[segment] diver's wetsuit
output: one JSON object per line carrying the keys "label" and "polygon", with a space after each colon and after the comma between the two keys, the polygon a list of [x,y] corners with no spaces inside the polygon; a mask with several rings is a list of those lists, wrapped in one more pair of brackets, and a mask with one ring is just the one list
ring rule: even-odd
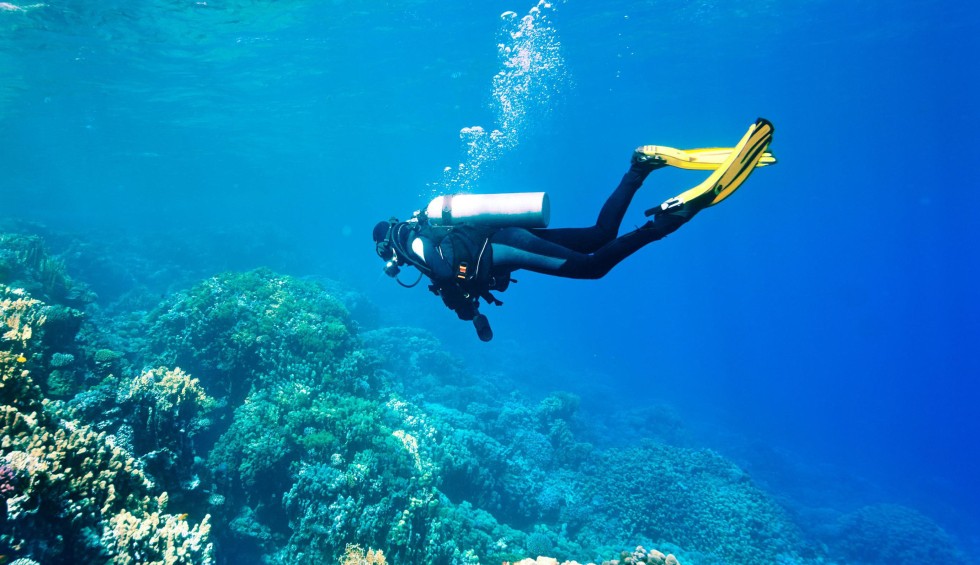
{"label": "diver's wetsuit", "polygon": [[504,273],[520,269],[569,278],[586,279],[601,278],[618,263],[647,244],[662,238],[676,230],[690,218],[686,215],[664,214],[638,229],[617,237],[623,219],[633,197],[653,168],[639,164],[633,164],[601,209],[595,225],[587,228],[532,229],[516,228],[504,228],[491,235],[493,273]]}
{"label": "diver's wetsuit", "polygon": [[[760,117],[750,128],[735,147],[682,150],[658,146],[643,146],[634,151],[630,168],[602,207],[595,224],[591,227],[554,229],[498,228],[466,222],[445,226],[439,222],[429,225],[427,215],[418,211],[410,221],[400,222],[395,218],[377,223],[372,233],[378,257],[385,261],[385,273],[396,278],[401,265],[411,264],[432,280],[429,289],[463,320],[472,320],[481,340],[488,341],[493,337],[487,319],[478,310],[481,299],[492,304],[502,304],[492,293],[505,291],[511,282],[510,273],[522,269],[554,276],[582,279],[600,279],[620,262],[644,246],[675,231],[703,208],[717,204],[732,194],[748,177],[756,167],[773,164],[777,161],[767,149],[772,139],[773,125]],[[707,180],[645,212],[654,219],[619,237],[622,222],[635,194],[651,171],[667,165],[685,169],[714,171]]]}
{"label": "diver's wetsuit", "polygon": [[[499,281],[506,281],[511,272],[521,269],[562,277],[582,279],[599,279],[621,261],[642,247],[673,232],[689,219],[689,213],[662,214],[637,229],[617,238],[622,221],[634,195],[654,167],[634,163],[602,207],[595,226],[583,228],[533,229],[510,227],[497,230],[489,236],[491,274]],[[452,282],[454,278],[453,269],[442,257],[435,243],[425,236],[416,236],[402,243],[415,255],[416,262],[426,266],[426,273],[437,284]]]}

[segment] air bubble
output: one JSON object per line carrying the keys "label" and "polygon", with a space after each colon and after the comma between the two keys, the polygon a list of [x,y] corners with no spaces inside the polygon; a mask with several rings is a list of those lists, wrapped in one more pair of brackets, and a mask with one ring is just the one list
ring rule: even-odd
{"label": "air bubble", "polygon": [[478,182],[483,166],[498,160],[503,154],[516,148],[522,135],[532,126],[534,117],[548,113],[552,94],[560,92],[567,80],[564,63],[556,30],[549,24],[548,15],[554,8],[554,2],[541,0],[518,20],[516,12],[508,11],[500,15],[504,25],[501,34],[504,40],[496,45],[502,68],[492,78],[492,102],[496,124],[490,131],[480,126],[463,127],[459,132],[466,155],[464,162],[455,167],[445,167],[442,180],[432,184],[433,194],[472,191]]}

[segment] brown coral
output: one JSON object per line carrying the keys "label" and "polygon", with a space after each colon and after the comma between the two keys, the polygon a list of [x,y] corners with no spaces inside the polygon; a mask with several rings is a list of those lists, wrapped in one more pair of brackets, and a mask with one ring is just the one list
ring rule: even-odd
{"label": "brown coral", "polygon": [[[205,516],[199,524],[193,525],[186,521],[186,515],[173,515],[154,512],[143,515],[136,515],[124,510],[111,518],[102,536],[102,544],[114,556],[111,562],[115,565],[130,565],[146,563],[173,564],[181,563],[194,564],[210,562],[212,549],[208,539],[210,529],[209,516]],[[160,507],[165,507],[165,493],[158,502]],[[149,556],[156,556],[157,560],[148,560]]]}
{"label": "brown coral", "polygon": [[[615,560],[603,561],[601,565],[623,565],[630,564],[669,565],[680,565],[675,556],[671,554],[665,554],[656,550],[647,550],[640,546],[631,552],[625,551],[621,553],[620,558]],[[584,565],[576,561],[564,561],[560,563],[557,559],[543,556],[539,556],[535,559],[528,558],[515,562],[505,562],[504,565]],[[596,565],[593,563],[587,563],[586,565]]]}
{"label": "brown coral", "polygon": [[359,545],[349,544],[346,548],[344,555],[340,559],[340,565],[386,565],[386,560],[381,550],[373,550],[369,548],[366,552]]}
{"label": "brown coral", "polygon": [[[44,325],[43,304],[19,291],[0,285],[0,318],[3,322],[0,340],[0,421],[4,428],[0,444],[0,462],[16,477],[17,489],[6,502],[8,513],[0,539],[0,552],[24,553],[43,561],[58,561],[68,557],[87,562],[113,562],[206,563],[211,562],[208,517],[194,527],[176,516],[163,514],[167,493],[153,496],[154,486],[130,453],[115,445],[112,438],[65,416],[61,403],[46,400],[19,358],[31,356],[38,334],[31,329]],[[133,553],[138,545],[140,554]]]}

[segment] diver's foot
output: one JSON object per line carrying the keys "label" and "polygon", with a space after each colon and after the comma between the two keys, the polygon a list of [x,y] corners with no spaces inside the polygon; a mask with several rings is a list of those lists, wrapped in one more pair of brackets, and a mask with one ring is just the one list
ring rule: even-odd
{"label": "diver's foot", "polygon": [[668,163],[656,152],[657,146],[649,145],[638,147],[633,153],[631,159],[631,164],[651,171],[663,167]]}
{"label": "diver's foot", "polygon": [[766,151],[771,141],[774,129],[771,123],[760,117],[749,129],[737,145],[729,152],[727,157],[707,179],[698,185],[668,200],[659,206],[645,211],[646,217],[668,215],[691,217],[704,208],[718,204],[733,194],[747,179],[767,154],[772,158]]}
{"label": "diver's foot", "polygon": [[704,206],[698,206],[696,202],[686,202],[678,197],[672,197],[661,204],[657,207],[646,210],[646,216],[655,218],[664,215],[671,215],[681,217],[688,219],[698,212]]}

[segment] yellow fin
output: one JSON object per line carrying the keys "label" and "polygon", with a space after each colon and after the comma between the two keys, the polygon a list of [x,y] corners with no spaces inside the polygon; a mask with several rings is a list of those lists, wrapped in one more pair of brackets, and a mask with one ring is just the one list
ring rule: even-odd
{"label": "yellow fin", "polygon": [[692,204],[699,208],[715,205],[734,193],[749,176],[763,158],[772,139],[774,127],[767,119],[759,118],[749,129],[740,141],[713,173],[703,182],[676,197],[686,204]]}
{"label": "yellow fin", "polygon": [[[636,148],[636,152],[656,158],[667,165],[686,170],[716,170],[722,165],[735,149],[718,147],[688,149],[684,150],[660,145],[647,145]],[[755,166],[760,167],[776,164],[777,160],[773,154],[766,151]]]}

